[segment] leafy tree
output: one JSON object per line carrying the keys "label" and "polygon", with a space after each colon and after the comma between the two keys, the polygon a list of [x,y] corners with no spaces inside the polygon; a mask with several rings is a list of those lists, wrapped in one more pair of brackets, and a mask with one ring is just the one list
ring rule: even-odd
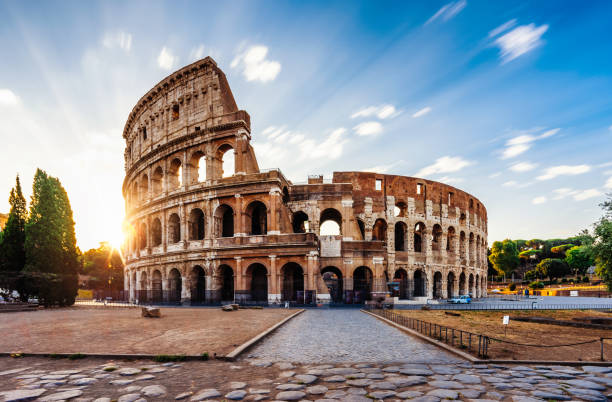
{"label": "leafy tree", "polygon": [[575,244],[562,244],[562,245],[551,247],[551,253],[556,254],[561,254],[566,255],[565,252],[575,246],[573,245]]}
{"label": "leafy tree", "polygon": [[519,263],[518,251],[515,243],[511,239],[506,239],[502,242],[498,241],[494,242],[491,249],[491,253],[489,256],[489,260],[493,266],[494,269],[501,275],[509,276],[517,267]]}
{"label": "leafy tree", "polygon": [[24,283],[20,278],[20,276],[25,264],[25,224],[27,217],[26,201],[22,192],[19,176],[16,176],[16,186],[11,190],[9,197],[10,210],[7,222],[0,241],[0,288],[10,293],[14,290],[20,291],[20,296],[25,296],[22,288]]}
{"label": "leafy tree", "polygon": [[[592,250],[596,263],[596,273],[606,284],[609,290],[612,291],[612,220],[611,220],[603,216],[598,223],[596,223],[594,232],[596,240]],[[611,200],[607,202],[612,202]]]}
{"label": "leafy tree", "polygon": [[123,271],[124,265],[119,251],[110,246],[109,242],[101,242],[99,248],[91,249],[82,254],[80,258],[82,264],[79,273],[90,276],[89,283],[89,288],[99,290],[105,289],[118,290],[123,290]]}
{"label": "leafy tree", "polygon": [[573,272],[580,275],[584,275],[587,271],[590,266],[594,265],[595,262],[593,257],[591,248],[587,246],[575,246],[566,251],[566,256],[565,261]]}
{"label": "leafy tree", "polygon": [[532,281],[538,278],[538,272],[535,270],[529,270],[531,271],[527,271],[524,275],[524,278],[527,280]]}
{"label": "leafy tree", "polygon": [[514,240],[515,243],[519,252],[524,251],[529,249],[530,247],[527,245],[528,241],[523,239]]}
{"label": "leafy tree", "polygon": [[78,283],[77,270],[78,266],[76,242],[72,210],[65,190],[58,179],[49,176],[43,171],[38,169],[34,178],[33,191],[30,209],[30,215],[25,227],[26,235],[25,249],[26,253],[26,264],[25,268],[32,285],[32,291],[38,294],[40,302],[46,305],[73,305],[76,296]]}
{"label": "leafy tree", "polygon": [[551,280],[555,278],[563,277],[569,273],[569,269],[567,265],[564,260],[553,258],[548,258],[542,260],[536,267],[537,271],[543,276],[547,277]]}

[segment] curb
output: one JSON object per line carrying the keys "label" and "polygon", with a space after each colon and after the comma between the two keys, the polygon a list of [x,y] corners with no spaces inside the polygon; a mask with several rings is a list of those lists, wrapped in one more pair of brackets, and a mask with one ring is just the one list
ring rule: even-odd
{"label": "curb", "polygon": [[612,361],[560,361],[538,360],[501,360],[497,359],[487,360],[479,359],[471,355],[461,351],[444,343],[438,341],[425,336],[411,329],[364,310],[361,311],[374,317],[402,331],[407,333],[465,359],[473,363],[482,364],[506,364],[531,365],[535,364],[542,365],[582,366],[595,366],[612,367]]}
{"label": "curb", "polygon": [[221,359],[231,361],[236,360],[238,356],[253,346],[267,336],[283,325],[287,322],[306,310],[302,309],[287,317],[278,323],[262,332],[233,350],[228,354]]}

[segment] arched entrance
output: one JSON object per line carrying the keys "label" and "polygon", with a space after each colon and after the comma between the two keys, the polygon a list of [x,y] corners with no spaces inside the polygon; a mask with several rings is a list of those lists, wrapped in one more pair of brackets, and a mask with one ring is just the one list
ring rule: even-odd
{"label": "arched entrance", "polygon": [[455,287],[454,289],[455,276],[453,272],[449,272],[448,276],[447,277],[447,298],[451,298],[455,296]]}
{"label": "arched entrance", "polygon": [[147,302],[149,299],[148,279],[147,273],[146,271],[142,271],[140,275],[140,280],[138,290],[136,294],[136,299],[138,299],[139,303]]}
{"label": "arched entrance", "polygon": [[281,292],[282,301],[287,301],[296,302],[300,304],[304,304],[304,273],[302,267],[296,263],[292,262],[284,265],[281,270],[282,276],[282,294]]}
{"label": "arched entrance", "polygon": [[474,292],[474,276],[475,275],[471,274],[469,276],[469,282],[468,293],[470,296],[471,297],[475,297]]}
{"label": "arched entrance", "polygon": [[459,277],[459,293],[460,295],[464,295],[467,294],[466,289],[466,277],[464,272],[462,272]]}
{"label": "arched entrance", "polygon": [[424,273],[423,273],[420,269],[415,271],[414,276],[414,297],[425,297],[426,295],[426,281]]}
{"label": "arched entrance", "polygon": [[160,270],[154,270],[152,277],[152,287],[151,285],[152,292],[151,297],[151,301],[158,303],[163,301],[162,284],[162,276]]}
{"label": "arched entrance", "polygon": [[180,303],[181,299],[182,287],[182,280],[180,272],[175,268],[170,271],[169,278],[168,301],[172,303]]}
{"label": "arched entrance", "polygon": [[394,280],[395,282],[399,282],[399,292],[397,296],[401,299],[408,299],[409,295],[408,294],[408,276],[407,272],[403,269],[398,269],[397,271],[396,269],[394,276]]}
{"label": "arched entrance", "polygon": [[247,276],[250,280],[250,297],[251,301],[258,302],[268,302],[268,290],[267,271],[266,267],[261,264],[257,263],[249,266],[247,270]]}
{"label": "arched entrance", "polygon": [[235,298],[234,293],[234,274],[233,270],[230,266],[226,265],[221,265],[219,268],[219,273],[221,285],[220,300],[223,302],[233,302]]}
{"label": "arched entrance", "polygon": [[200,266],[196,266],[192,269],[190,278],[191,286],[191,304],[201,304],[205,303],[206,299],[206,278],[204,269]]}
{"label": "arched entrance", "polygon": [[214,218],[215,226],[215,237],[234,237],[234,215],[233,210],[229,205],[223,204],[218,207],[215,212]]}
{"label": "arched entrance", "polygon": [[353,273],[353,278],[354,300],[355,303],[363,303],[367,300],[371,300],[371,295],[373,279],[373,275],[371,270],[368,267],[362,266],[356,269]]}
{"label": "arched entrance", "polygon": [[247,222],[250,221],[250,228],[249,235],[263,235],[267,234],[267,209],[264,203],[260,201],[254,201],[248,205],[246,210]]}
{"label": "arched entrance", "polygon": [[332,302],[337,303],[341,303],[343,300],[343,279],[341,271],[337,267],[329,266],[322,269],[321,273],[324,283],[327,288]]}
{"label": "arched entrance", "polygon": [[442,275],[439,271],[434,273],[433,284],[433,298],[438,299],[442,298]]}

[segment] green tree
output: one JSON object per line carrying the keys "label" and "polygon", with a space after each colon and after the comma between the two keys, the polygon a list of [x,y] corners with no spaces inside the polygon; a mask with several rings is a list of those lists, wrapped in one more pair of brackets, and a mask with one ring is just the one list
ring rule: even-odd
{"label": "green tree", "polygon": [[569,269],[567,265],[564,260],[559,259],[555,258],[546,258],[541,261],[536,267],[536,269],[542,276],[547,277],[551,280],[555,278],[559,278],[564,276],[569,273]]}
{"label": "green tree", "polygon": [[502,242],[498,241],[494,242],[491,249],[491,253],[489,256],[489,260],[493,266],[494,269],[501,275],[509,276],[517,268],[519,261],[517,246],[511,239],[506,239]]}
{"label": "green tree", "polygon": [[118,250],[113,248],[108,242],[101,242],[99,248],[91,249],[83,253],[80,259],[82,264],[79,273],[89,276],[89,288],[99,290],[105,289],[116,290],[123,290],[123,272],[124,264]]}
{"label": "green tree", "polygon": [[19,176],[16,176],[16,186],[11,190],[9,197],[10,210],[7,222],[0,241],[0,288],[10,293],[14,290],[20,291],[20,296],[25,297],[25,292],[23,292],[23,281],[20,276],[25,264],[25,224],[27,217],[26,201],[22,192]]}
{"label": "green tree", "polygon": [[38,169],[34,178],[33,191],[30,209],[30,215],[26,225],[26,264],[25,269],[28,274],[33,291],[39,296],[40,302],[46,305],[73,305],[76,296],[78,281],[77,271],[78,267],[78,257],[72,212],[67,194],[58,179],[49,176],[43,171]]}
{"label": "green tree", "polygon": [[584,275],[587,271],[590,266],[594,265],[595,262],[593,257],[591,248],[587,246],[575,246],[566,251],[566,256],[565,261],[573,272],[574,273],[580,275]]}
{"label": "green tree", "polygon": [[596,223],[594,232],[596,241],[593,246],[593,253],[596,263],[596,273],[606,284],[609,290],[612,291],[612,220],[611,220],[603,216],[598,223]]}

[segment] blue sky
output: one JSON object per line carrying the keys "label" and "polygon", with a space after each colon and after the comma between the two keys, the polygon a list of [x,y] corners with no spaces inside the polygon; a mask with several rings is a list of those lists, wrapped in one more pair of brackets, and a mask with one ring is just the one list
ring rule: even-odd
{"label": "blue sky", "polygon": [[612,188],[612,34],[609,24],[612,2],[497,2],[462,0],[451,2],[297,2],[281,1],[173,2],[35,2],[0,1],[0,136],[2,144],[0,187],[0,211],[8,211],[8,193],[18,172],[29,196],[32,177],[37,166],[60,178],[73,202],[79,246],[85,250],[103,240],[119,239],[124,206],[120,191],[124,172],[122,127],[135,102],[164,76],[196,59],[211,55],[225,72],[239,107],[248,111],[252,120],[252,136],[261,169],[279,167],[293,182],[305,181],[308,174],[330,175],[335,170],[366,170],[423,177],[450,183],[479,197],[489,212],[489,242],[504,238],[567,237],[590,225],[601,213],[597,205]]}

